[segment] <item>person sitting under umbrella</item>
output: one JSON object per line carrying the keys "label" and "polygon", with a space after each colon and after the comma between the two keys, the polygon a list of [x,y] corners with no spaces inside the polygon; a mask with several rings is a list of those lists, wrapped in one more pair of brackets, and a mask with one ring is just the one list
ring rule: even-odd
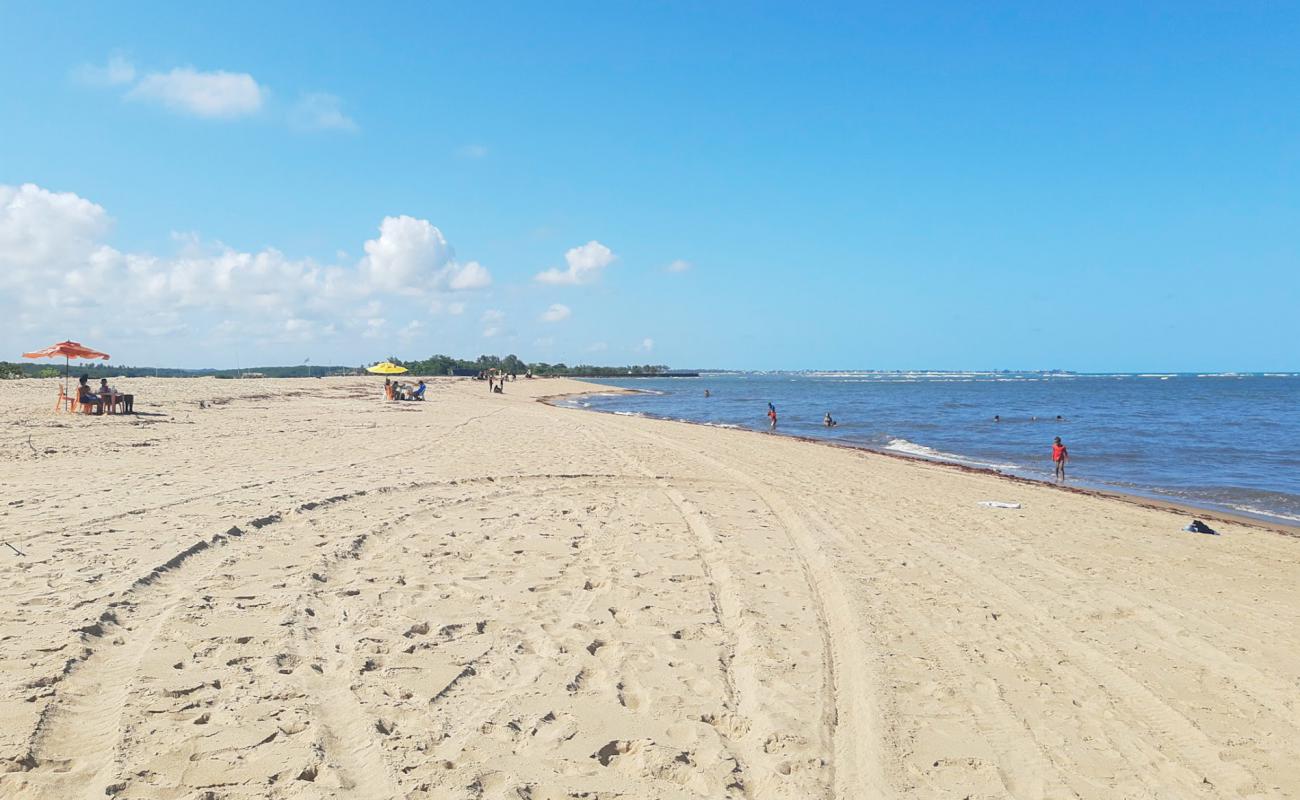
{"label": "person sitting under umbrella", "polygon": [[96,413],[102,413],[103,409],[103,401],[93,390],[88,383],[89,379],[88,375],[84,374],[79,378],[78,395],[78,400],[79,404],[94,406]]}
{"label": "person sitting under umbrella", "polygon": [[115,387],[109,386],[106,378],[102,378],[100,384],[98,393],[101,398],[109,404],[110,410],[120,405],[123,413],[132,413],[133,399],[133,395],[120,393]]}

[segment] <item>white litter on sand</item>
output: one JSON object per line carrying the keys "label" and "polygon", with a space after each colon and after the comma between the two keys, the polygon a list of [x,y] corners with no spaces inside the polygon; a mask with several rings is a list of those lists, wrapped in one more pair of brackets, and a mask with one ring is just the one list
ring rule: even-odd
{"label": "white litter on sand", "polygon": [[985,500],[987,501],[979,501],[979,505],[990,508],[1013,509],[1018,509],[1022,508],[1021,503],[1006,502]]}

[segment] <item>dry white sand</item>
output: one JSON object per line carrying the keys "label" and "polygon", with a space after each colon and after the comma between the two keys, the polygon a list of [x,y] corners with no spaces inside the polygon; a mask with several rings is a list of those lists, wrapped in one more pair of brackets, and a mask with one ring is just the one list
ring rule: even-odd
{"label": "dry white sand", "polygon": [[[438,381],[425,404],[382,403],[377,379],[224,381],[130,380],[141,416],[98,419],[52,413],[53,381],[0,382],[0,536],[25,554],[0,546],[0,790],[4,798],[840,798],[1300,798],[1300,538],[1228,523],[1219,538],[1181,532],[1186,515],[923,464],[758,434],[552,408],[531,396],[580,390],[573,381],[514,382],[501,397],[475,382]],[[984,509],[979,500],[1020,501],[1023,510]]]}

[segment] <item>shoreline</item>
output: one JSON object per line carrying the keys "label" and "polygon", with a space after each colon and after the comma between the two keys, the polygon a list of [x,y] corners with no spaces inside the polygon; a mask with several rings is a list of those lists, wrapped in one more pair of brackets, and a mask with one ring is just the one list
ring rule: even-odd
{"label": "shoreline", "polygon": [[[683,424],[721,430],[729,430],[764,436],[777,436],[816,445],[897,459],[910,463],[931,464],[965,473],[987,475],[1017,484],[1051,488],[1080,495],[1106,498],[1156,510],[1182,514],[1199,519],[1256,528],[1300,539],[1300,524],[1293,524],[1272,518],[1202,506],[1175,500],[1089,486],[1073,486],[1007,473],[992,467],[983,467],[874,448],[863,445],[828,440],[806,435],[780,432],[773,433],[742,426],[726,426],[638,412],[636,416],[657,421]],[[556,400],[600,394],[656,394],[647,390],[602,386],[600,392],[563,393],[535,398],[540,402],[559,409],[619,416],[617,412],[593,408],[578,408],[556,404]]]}

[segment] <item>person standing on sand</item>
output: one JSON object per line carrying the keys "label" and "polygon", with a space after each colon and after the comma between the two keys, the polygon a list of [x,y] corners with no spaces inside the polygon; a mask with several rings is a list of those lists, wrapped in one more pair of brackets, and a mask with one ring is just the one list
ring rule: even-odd
{"label": "person standing on sand", "polygon": [[1052,449],[1052,457],[1054,464],[1056,481],[1064,481],[1066,477],[1066,464],[1069,457],[1068,450],[1062,442],[1060,437],[1055,437]]}

